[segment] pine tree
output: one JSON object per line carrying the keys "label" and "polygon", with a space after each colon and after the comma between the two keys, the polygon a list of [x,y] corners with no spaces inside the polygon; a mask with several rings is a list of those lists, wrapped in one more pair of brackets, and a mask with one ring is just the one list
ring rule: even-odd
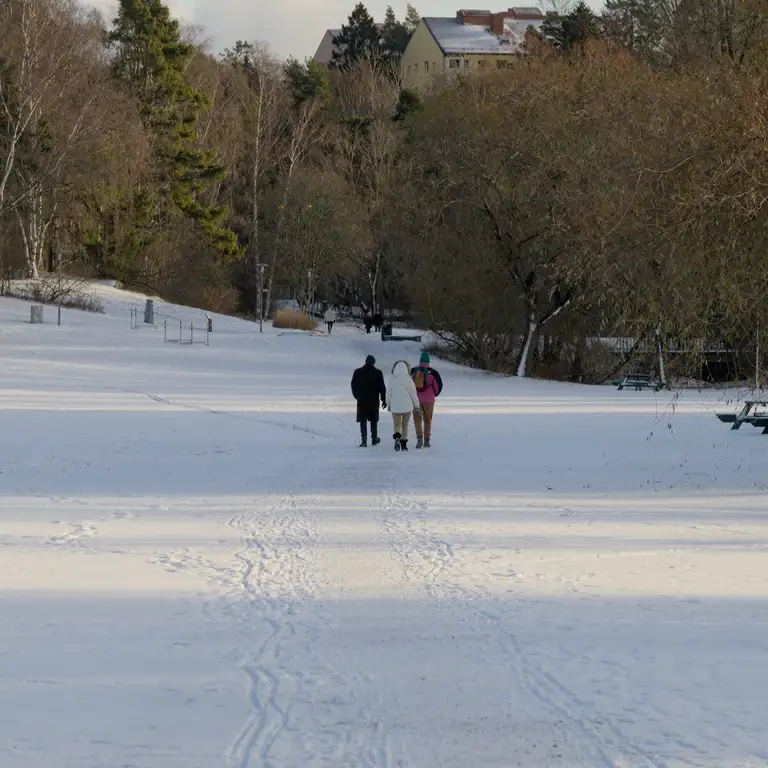
{"label": "pine tree", "polygon": [[664,9],[660,0],[607,0],[603,18],[607,36],[632,51],[650,56],[658,53],[663,46],[665,30],[667,26],[664,22]]}
{"label": "pine tree", "polygon": [[424,105],[420,95],[415,91],[411,89],[401,89],[393,118],[394,122],[401,122],[407,119],[410,115],[418,113],[423,111]]}
{"label": "pine tree", "polygon": [[386,58],[392,60],[396,60],[402,57],[410,39],[411,35],[405,23],[398,21],[391,6],[387,6],[385,17],[381,32],[382,48],[382,55]]}
{"label": "pine tree", "polygon": [[348,23],[342,26],[341,33],[333,40],[335,49],[331,62],[331,66],[338,69],[348,69],[353,68],[360,62],[379,58],[381,54],[381,36],[373,19],[363,3],[358,3],[348,18]]}
{"label": "pine tree", "polygon": [[549,13],[541,28],[542,35],[553,43],[558,48],[564,51],[568,51],[592,38],[600,37],[601,32],[599,19],[584,1],[580,1],[570,13],[563,15],[556,13]]}
{"label": "pine tree", "polygon": [[414,7],[409,3],[406,7],[405,25],[410,35],[412,35],[415,30],[418,26],[421,20],[421,17]]}
{"label": "pine tree", "polygon": [[201,201],[205,191],[225,176],[226,171],[213,150],[203,150],[198,145],[197,124],[201,111],[211,104],[206,94],[190,85],[186,77],[186,67],[194,53],[194,47],[182,41],[178,21],[172,18],[168,8],[159,0],[120,0],[118,13],[107,43],[114,49],[113,72],[116,78],[125,83],[137,101],[144,128],[152,135],[157,169],[160,178],[158,204],[166,215],[173,206],[199,224],[218,252],[227,256],[235,256],[239,251],[236,236],[226,224],[229,214],[226,208],[208,205]]}
{"label": "pine tree", "polygon": [[327,69],[310,57],[303,63],[290,56],[285,65],[284,70],[296,106],[315,98],[326,99],[329,94],[329,81]]}

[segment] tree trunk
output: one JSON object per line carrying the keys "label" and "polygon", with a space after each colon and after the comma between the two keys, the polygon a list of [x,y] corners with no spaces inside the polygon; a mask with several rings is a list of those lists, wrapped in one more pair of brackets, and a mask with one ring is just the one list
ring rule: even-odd
{"label": "tree trunk", "polygon": [[659,376],[661,384],[665,386],[667,385],[663,350],[663,345],[660,330],[658,327],[656,332],[657,338],[658,361],[659,367]]}
{"label": "tree trunk", "polygon": [[533,342],[538,326],[538,324],[535,312],[531,311],[528,320],[528,325],[525,342],[522,348],[516,372],[516,376],[523,378],[527,376],[528,372],[527,368]]}
{"label": "tree trunk", "polygon": [[535,307],[535,299],[529,296],[528,303],[530,307],[528,318],[528,325],[526,337],[518,362],[516,376],[521,377],[526,377],[528,373],[528,369],[532,346],[537,330],[556,317],[570,305],[572,298],[568,295],[561,297],[557,296],[554,305],[551,309],[543,318],[539,319]]}
{"label": "tree trunk", "polygon": [[[259,285],[257,277],[258,273],[259,255],[259,233],[258,214],[259,210],[258,193],[258,177],[255,167],[252,185],[252,192],[253,196],[251,214],[251,228],[249,248],[249,255],[246,266],[246,289],[249,305],[249,307],[254,313],[258,311],[259,301],[258,293]],[[255,292],[252,288],[254,278],[256,282]]]}
{"label": "tree trunk", "polygon": [[573,361],[571,367],[570,381],[576,383],[581,383],[584,375],[584,357],[587,345],[586,338],[580,333],[577,338]]}
{"label": "tree trunk", "polygon": [[264,295],[262,309],[264,319],[269,318],[271,311],[272,294],[273,286],[273,275],[271,270],[264,290]]}
{"label": "tree trunk", "polygon": [[760,357],[760,328],[758,327],[756,334],[756,348],[755,371],[755,389],[760,389],[760,366],[761,362]]}
{"label": "tree trunk", "polygon": [[[259,89],[259,94],[256,119],[256,140],[255,144],[252,171],[252,194],[250,248],[250,258],[247,268],[247,290],[250,289],[251,280],[257,273],[260,260],[259,235],[259,200],[258,189],[262,171],[262,140],[264,97],[264,89],[263,84]],[[254,312],[258,311],[260,297],[256,296],[255,304],[252,308]]]}
{"label": "tree trunk", "polygon": [[369,284],[371,295],[371,310],[372,314],[379,312],[381,308],[380,306],[378,288],[380,278],[381,254],[379,250],[377,250],[375,259],[373,264],[373,268],[368,271]]}
{"label": "tree trunk", "polygon": [[37,270],[36,264],[31,252],[30,244],[26,229],[25,223],[20,211],[16,209],[16,216],[22,240],[27,268],[27,273],[29,277],[36,278],[39,276]]}
{"label": "tree trunk", "polygon": [[25,216],[20,209],[16,212],[23,240],[28,273],[32,278],[37,278],[44,263],[45,245],[50,227],[55,217],[56,206],[46,218],[44,209],[45,205],[43,189],[38,185],[30,194],[24,207],[26,214]]}

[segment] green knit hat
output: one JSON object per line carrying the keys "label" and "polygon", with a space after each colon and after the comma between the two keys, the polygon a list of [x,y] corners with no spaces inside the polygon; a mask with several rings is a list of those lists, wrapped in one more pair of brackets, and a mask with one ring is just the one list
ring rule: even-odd
{"label": "green knit hat", "polygon": [[425,351],[421,353],[420,360],[420,364],[430,364],[430,357],[429,353]]}

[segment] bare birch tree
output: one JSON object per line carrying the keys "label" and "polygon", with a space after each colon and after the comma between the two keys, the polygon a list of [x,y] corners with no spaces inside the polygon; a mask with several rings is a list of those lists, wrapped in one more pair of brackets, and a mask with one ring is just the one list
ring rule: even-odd
{"label": "bare birch tree", "polygon": [[87,144],[99,131],[99,118],[107,106],[97,102],[98,85],[105,77],[101,59],[101,42],[98,28],[74,5],[64,0],[27,0],[21,3],[11,3],[0,11],[7,14],[5,31],[14,42],[5,78],[0,71],[0,103],[3,113],[5,161],[0,182],[0,212],[3,207],[14,209],[30,275],[37,277],[42,264],[50,230],[56,216],[62,179],[79,146]]}

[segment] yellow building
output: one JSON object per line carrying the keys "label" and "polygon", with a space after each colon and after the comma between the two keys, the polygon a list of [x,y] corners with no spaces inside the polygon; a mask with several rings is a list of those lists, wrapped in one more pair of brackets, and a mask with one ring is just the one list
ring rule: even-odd
{"label": "yellow building", "polygon": [[523,7],[495,13],[479,10],[459,10],[454,18],[424,17],[414,32],[401,61],[401,75],[403,86],[423,91],[438,84],[440,78],[457,74],[506,68],[513,65],[515,59],[521,52],[526,33],[529,27],[539,28],[545,17],[539,8]]}

